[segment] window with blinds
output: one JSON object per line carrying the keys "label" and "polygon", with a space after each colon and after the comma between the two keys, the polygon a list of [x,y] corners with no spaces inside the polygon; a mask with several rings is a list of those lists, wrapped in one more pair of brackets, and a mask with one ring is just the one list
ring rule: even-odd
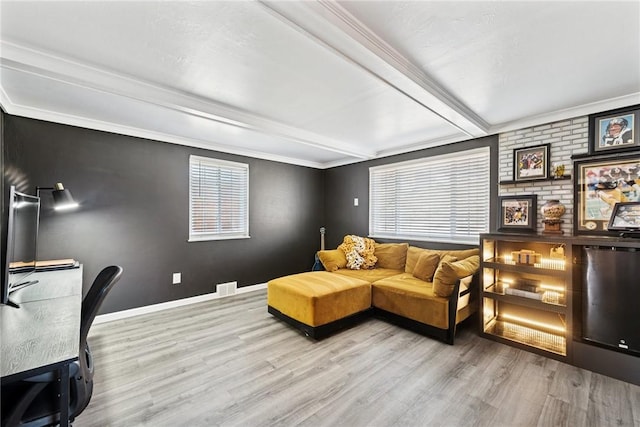
{"label": "window with blinds", "polygon": [[489,146],[477,149],[370,168],[370,183],[369,233],[371,237],[417,240],[424,240],[471,244],[479,244],[479,234],[489,230],[490,186],[490,151]]}
{"label": "window with blinds", "polygon": [[248,203],[248,164],[232,162],[196,156],[190,156],[190,180],[189,241],[245,238],[249,238]]}

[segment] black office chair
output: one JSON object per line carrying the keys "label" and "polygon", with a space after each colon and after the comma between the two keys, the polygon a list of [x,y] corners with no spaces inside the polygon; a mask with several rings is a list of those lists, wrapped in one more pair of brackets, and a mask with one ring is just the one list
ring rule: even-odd
{"label": "black office chair", "polygon": [[[2,388],[2,426],[10,427],[19,426],[39,427],[59,424],[60,414],[57,396],[56,373],[51,372],[36,376]],[[95,317],[107,294],[114,285],[120,279],[123,269],[119,266],[110,266],[105,268],[98,274],[82,302],[80,333],[80,349],[79,360],[70,365],[69,415],[72,422],[86,407],[92,397],[94,368],[91,351],[87,342],[88,333]]]}

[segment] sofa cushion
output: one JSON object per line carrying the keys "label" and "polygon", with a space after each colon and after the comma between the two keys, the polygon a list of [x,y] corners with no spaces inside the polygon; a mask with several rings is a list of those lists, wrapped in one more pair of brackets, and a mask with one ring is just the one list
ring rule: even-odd
{"label": "sofa cushion", "polygon": [[340,268],[345,268],[347,264],[347,260],[345,254],[342,250],[338,249],[332,250],[322,250],[317,252],[318,257],[326,271],[332,272]]}
{"label": "sofa cushion", "polygon": [[339,269],[334,272],[334,274],[339,274],[350,277],[361,279],[371,283],[375,282],[375,281],[394,276],[402,273],[402,270],[389,269],[381,268],[376,268],[368,270],[353,270],[347,268],[343,269]]}
{"label": "sofa cushion", "polygon": [[433,289],[435,294],[442,297],[449,297],[452,293],[457,280],[473,274],[478,271],[480,263],[479,259],[479,255],[474,255],[458,261],[452,261],[445,256],[438,267],[434,275],[433,282]]}
{"label": "sofa cushion", "polygon": [[445,255],[449,255],[457,257],[459,259],[463,259],[475,255],[479,255],[479,249],[475,248],[462,250],[444,250],[426,249],[413,246],[409,246],[407,253],[407,258],[405,266],[405,272],[409,273],[413,273],[413,270],[421,254],[426,253],[437,253],[441,258]]}
{"label": "sofa cushion", "polygon": [[421,280],[408,273],[401,274],[372,283],[372,302],[373,306],[416,321],[442,329],[448,329],[448,299],[434,295],[432,284]]}
{"label": "sofa cushion", "polygon": [[440,260],[440,256],[436,253],[424,253],[420,255],[420,256],[412,272],[413,276],[419,279],[424,281],[431,282],[433,278],[435,272],[439,264]]}
{"label": "sofa cushion", "polygon": [[399,270],[404,270],[406,262],[407,250],[409,246],[408,243],[375,243],[375,251],[374,253],[377,259],[375,267],[378,268],[385,268]]}

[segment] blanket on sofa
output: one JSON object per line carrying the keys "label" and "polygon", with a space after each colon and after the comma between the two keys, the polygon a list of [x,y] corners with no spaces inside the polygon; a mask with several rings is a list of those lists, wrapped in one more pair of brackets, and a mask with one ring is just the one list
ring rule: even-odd
{"label": "blanket on sofa", "polygon": [[344,252],[347,260],[347,268],[356,270],[373,268],[377,262],[377,258],[374,254],[375,248],[375,241],[372,239],[362,237],[354,235],[346,235],[343,240],[343,243],[337,247]]}

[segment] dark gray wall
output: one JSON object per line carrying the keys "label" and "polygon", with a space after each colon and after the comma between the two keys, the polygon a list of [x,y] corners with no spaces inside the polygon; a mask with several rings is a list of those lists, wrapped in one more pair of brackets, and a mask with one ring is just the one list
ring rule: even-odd
{"label": "dark gray wall", "polygon": [[[491,209],[490,218],[494,218],[497,194],[498,170],[498,136],[494,135],[469,141],[432,148],[374,160],[328,169],[325,174],[326,248],[334,248],[341,243],[344,235],[353,234],[364,236],[368,235],[369,175],[369,167],[455,152],[487,146],[491,149],[491,181],[490,191]],[[435,248],[451,248],[455,245],[433,242],[409,241],[411,245]],[[359,206],[355,207],[353,201],[354,197],[359,199]],[[493,220],[490,227],[494,227]]]}
{"label": "dark gray wall", "polygon": [[[84,264],[85,291],[102,267],[112,264],[123,265],[124,274],[103,305],[101,314],[213,292],[216,284],[237,280],[239,286],[263,283],[275,277],[309,270],[319,243],[319,229],[324,223],[323,212],[324,200],[323,171],[319,170],[91,130],[8,115],[4,115],[4,138],[5,184],[15,184],[22,191],[33,194],[36,186],[50,186],[61,181],[81,204],[81,208],[71,212],[53,212],[51,192],[43,192],[39,252],[39,259],[75,258]],[[188,243],[188,160],[190,154],[248,163],[250,171],[250,239],[197,242]],[[172,272],[182,272],[182,285],[171,285]]]}
{"label": "dark gray wall", "polygon": [[[39,259],[75,258],[83,263],[85,290],[100,269],[109,264],[121,264],[125,270],[123,278],[106,299],[101,314],[213,292],[216,284],[237,280],[239,286],[263,283],[274,277],[308,270],[319,245],[319,228],[325,225],[327,247],[337,247],[345,234],[368,235],[368,167],[484,146],[492,149],[492,182],[497,182],[497,136],[490,137],[329,169],[325,171],[114,134],[13,116],[1,113],[4,186],[15,184],[21,192],[34,193],[36,186],[50,186],[61,181],[81,204],[81,208],[72,212],[54,212],[50,192],[44,192],[40,235]],[[191,154],[249,163],[250,169],[250,239],[197,242],[188,243],[188,159]],[[431,242],[409,242],[414,245],[445,248],[453,245]],[[181,272],[183,284],[175,286],[171,284],[172,272]],[[497,186],[492,184],[491,195],[493,216]],[[359,207],[353,207],[353,197],[359,197]],[[3,224],[7,218],[3,209]]]}

